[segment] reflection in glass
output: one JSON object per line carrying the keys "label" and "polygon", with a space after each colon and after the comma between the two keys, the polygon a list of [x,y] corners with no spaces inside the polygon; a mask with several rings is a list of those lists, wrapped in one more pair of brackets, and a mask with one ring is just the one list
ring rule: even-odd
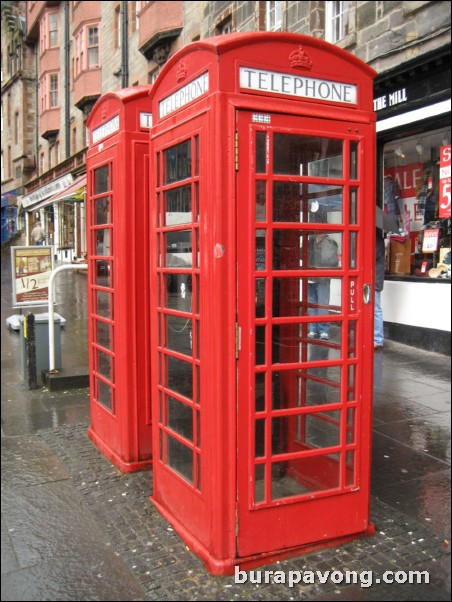
{"label": "reflection in glass", "polygon": [[191,442],[193,441],[193,421],[192,408],[185,404],[170,396],[167,396],[167,425],[173,430],[178,433]]}
{"label": "reflection in glass", "polygon": [[265,411],[265,373],[256,373],[255,378],[255,395],[256,401],[255,412]]}
{"label": "reflection in glass", "polygon": [[337,412],[324,412],[305,415],[305,443],[313,447],[320,448],[324,448],[336,446],[340,445],[340,417]]}
{"label": "reflection in glass", "polygon": [[165,180],[164,184],[168,184],[191,177],[191,141],[190,139],[172,147],[164,152],[165,172]]}
{"label": "reflection in glass", "polygon": [[[307,315],[309,307],[314,307],[308,297],[309,281],[313,280],[312,278],[302,277],[286,277],[284,278],[273,278],[272,303],[272,313],[273,317],[286,317]],[[328,295],[324,295],[322,307],[326,315],[331,312],[336,312],[341,310],[342,304],[342,279],[338,278],[324,278],[320,277],[315,279],[319,283],[326,282],[328,286]]]}
{"label": "reflection in glass", "polygon": [[357,179],[358,175],[358,142],[354,141],[350,141],[350,179]]}
{"label": "reflection in glass", "polygon": [[353,225],[358,223],[358,188],[350,187],[350,209],[349,222]]}
{"label": "reflection in glass", "polygon": [[256,353],[255,364],[257,365],[261,364],[265,364],[265,336],[266,326],[256,326]]}
{"label": "reflection in glass", "polygon": [[319,269],[334,269],[338,267],[339,257],[342,253],[342,233],[336,232],[321,233],[312,231],[289,229],[274,229],[273,234],[273,269],[280,270]]}
{"label": "reflection in glass", "polygon": [[257,181],[256,184],[256,217],[255,215],[256,222],[266,222],[266,183],[263,181]]}
{"label": "reflection in glass", "polygon": [[275,134],[273,155],[274,165],[274,173],[279,174],[337,178],[342,178],[342,157],[343,141],[334,139],[288,134]]}
{"label": "reflection in glass", "polygon": [[266,278],[256,278],[256,289],[255,293],[256,297],[255,296],[256,302],[256,316],[257,318],[261,317],[265,317],[265,292]]}
{"label": "reflection in glass", "polygon": [[110,223],[112,220],[110,213],[110,202],[109,197],[102,197],[94,200],[95,211],[94,220],[94,224],[98,225]]}
{"label": "reflection in glass", "polygon": [[255,465],[255,502],[257,503],[265,501],[265,465]]}
{"label": "reflection in glass", "polygon": [[[342,186],[319,184],[303,184],[287,182],[273,182],[273,221],[280,222],[331,223],[342,223],[343,191]],[[327,216],[334,213],[334,219]]]}
{"label": "reflection in glass", "polygon": [[192,313],[192,278],[191,274],[179,273],[171,273],[169,274],[164,274],[164,287],[166,294],[164,300],[164,306],[171,309],[187,313]]}
{"label": "reflection in glass", "polygon": [[272,326],[272,364],[285,364],[309,360],[310,361],[337,360],[341,358],[341,329],[339,323],[326,321],[323,322],[329,331],[329,340],[305,338],[303,331],[303,325],[299,324],[285,324]]}
{"label": "reflection in glass", "polygon": [[266,419],[257,419],[255,422],[255,457],[261,457],[265,456],[265,429]]}
{"label": "reflection in glass", "polygon": [[266,244],[265,229],[257,229],[256,232],[256,245],[255,249],[256,255],[256,270],[266,270]]}
{"label": "reflection in glass", "polygon": [[96,378],[96,399],[98,403],[99,403],[112,412],[112,388],[102,380]]}
{"label": "reflection in glass", "polygon": [[170,315],[164,316],[166,324],[166,347],[172,350],[188,356],[192,356],[192,321],[188,318]]}
{"label": "reflection in glass", "polygon": [[[340,402],[341,367],[337,366],[324,367],[305,369],[279,370],[272,373],[272,410],[321,405]],[[324,351],[323,359],[328,359],[328,349],[320,347],[318,348]],[[256,390],[256,405],[258,401],[258,390]],[[259,408],[264,409],[259,404]]]}
{"label": "reflection in glass", "polygon": [[266,173],[266,140],[267,136],[265,132],[256,132],[256,173]]}
{"label": "reflection in glass", "polygon": [[99,286],[108,287],[113,287],[113,280],[111,268],[111,262],[104,260],[95,260],[95,284]]}
{"label": "reflection in glass", "polygon": [[107,379],[111,381],[112,379],[112,360],[111,356],[97,349],[96,351],[97,359],[97,371],[103,376]]}
{"label": "reflection in glass", "polygon": [[107,349],[111,349],[111,325],[107,323],[103,322],[97,319],[95,323],[96,325],[96,343]]}
{"label": "reflection in glass", "polygon": [[112,256],[111,239],[111,230],[108,228],[104,228],[102,229],[97,229],[94,231],[95,239],[95,247],[97,256]]}
{"label": "reflection in glass", "polygon": [[166,210],[165,215],[165,221],[164,225],[168,226],[191,223],[192,221],[192,200],[191,185],[184,186],[172,189],[164,193],[165,199],[165,206]]}
{"label": "reflection in glass", "polygon": [[356,341],[357,341],[356,337],[357,333],[356,328],[357,328],[356,323],[355,321],[350,321],[349,324],[348,347],[348,358],[352,358],[356,357]]}
{"label": "reflection in glass", "polygon": [[355,232],[350,232],[350,237],[349,250],[350,254],[349,261],[349,265],[350,269],[356,269],[357,267],[357,238],[358,234]]}
{"label": "reflection in glass", "polygon": [[166,365],[167,379],[166,386],[170,389],[184,396],[189,399],[193,399],[193,371],[192,364],[171,356],[166,356]]}
{"label": "reflection in glass", "polygon": [[183,444],[169,435],[166,435],[167,447],[167,464],[193,485],[193,452]]}
{"label": "reflection in glass", "polygon": [[355,382],[355,378],[356,366],[351,364],[348,368],[348,373],[347,400],[350,401],[355,401],[356,399]]}
{"label": "reflection in glass", "polygon": [[309,492],[335,489],[339,487],[340,462],[336,454],[325,454],[322,455],[297,459],[285,462],[274,462],[272,465],[272,499],[277,499],[291,497]]}
{"label": "reflection in glass", "polygon": [[112,307],[111,298],[111,293],[99,290],[96,290],[96,313],[98,316],[110,319],[113,319]]}
{"label": "reflection in glass", "polygon": [[164,234],[164,241],[166,252],[166,267],[187,268],[192,267],[192,230],[181,230]]}
{"label": "reflection in glass", "polygon": [[105,192],[109,190],[109,165],[104,165],[94,171],[94,194],[96,195]]}

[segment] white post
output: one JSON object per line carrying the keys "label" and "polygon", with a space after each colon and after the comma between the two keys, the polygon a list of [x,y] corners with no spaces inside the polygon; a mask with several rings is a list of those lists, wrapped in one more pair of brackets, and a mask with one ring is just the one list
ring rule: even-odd
{"label": "white post", "polygon": [[48,301],[49,309],[48,313],[49,315],[49,373],[55,373],[59,372],[55,368],[55,353],[54,330],[54,281],[57,274],[63,270],[74,269],[88,269],[88,264],[67,264],[59,267],[53,270],[50,276],[48,285],[49,297]]}

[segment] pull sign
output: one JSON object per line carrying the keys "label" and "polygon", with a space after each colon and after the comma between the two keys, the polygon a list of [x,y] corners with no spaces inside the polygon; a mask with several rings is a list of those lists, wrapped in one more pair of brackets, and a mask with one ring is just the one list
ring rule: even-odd
{"label": "pull sign", "polygon": [[356,279],[352,278],[349,281],[349,312],[354,315],[357,311],[357,286]]}

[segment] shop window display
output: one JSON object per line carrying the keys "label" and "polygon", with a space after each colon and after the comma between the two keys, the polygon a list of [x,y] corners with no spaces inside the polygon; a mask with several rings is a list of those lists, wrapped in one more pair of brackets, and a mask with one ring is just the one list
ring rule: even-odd
{"label": "shop window display", "polygon": [[388,233],[388,254],[387,271],[391,274],[437,278],[450,278],[451,255],[450,196],[450,129],[444,128],[389,141],[384,147],[384,181],[382,187],[384,210],[393,217],[398,226],[398,232]]}

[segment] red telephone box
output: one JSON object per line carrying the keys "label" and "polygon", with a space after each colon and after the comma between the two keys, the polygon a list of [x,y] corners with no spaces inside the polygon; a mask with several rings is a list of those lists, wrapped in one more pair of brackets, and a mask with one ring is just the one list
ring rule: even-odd
{"label": "red telephone box", "polygon": [[375,119],[372,107],[374,71],[355,57],[318,39],[287,33],[243,33],[203,40],[186,46],[170,59],[152,89],[151,196],[157,200],[151,211],[151,342],[154,480],[152,501],[214,574],[230,573],[235,565],[250,566],[372,532],[369,513],[373,331],[373,297],[375,186]]}
{"label": "red telephone box", "polygon": [[95,104],[87,122],[89,130],[89,147],[87,159],[87,207],[89,303],[89,352],[91,397],[90,401],[91,423],[88,433],[91,439],[108,458],[123,471],[130,472],[150,466],[152,457],[149,358],[149,264],[148,199],[149,133],[152,122],[149,93],[152,86],[141,86],[106,94]]}

